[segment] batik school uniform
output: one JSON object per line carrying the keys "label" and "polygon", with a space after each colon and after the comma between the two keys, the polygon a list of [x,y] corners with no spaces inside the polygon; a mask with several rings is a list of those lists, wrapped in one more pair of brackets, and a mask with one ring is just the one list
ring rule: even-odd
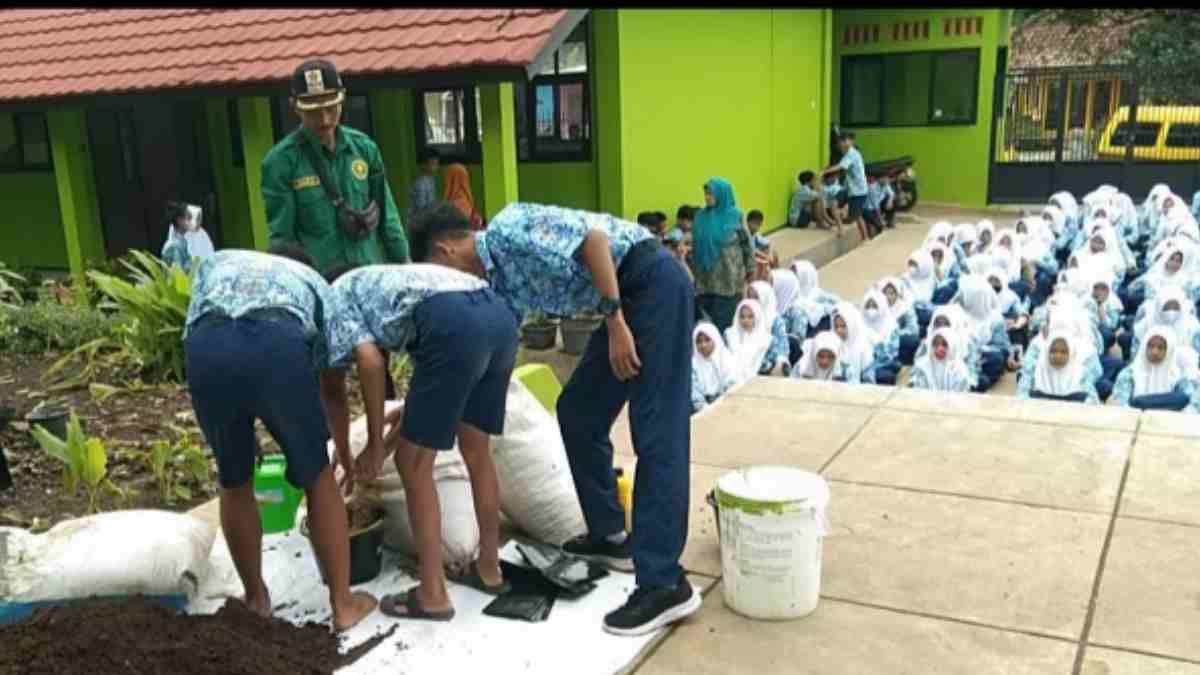
{"label": "batik school uniform", "polygon": [[935,277],[937,281],[931,301],[933,305],[943,305],[949,303],[953,298],[958,289],[958,279],[961,273],[961,268],[954,255],[945,245],[935,244],[930,247],[931,253],[936,250],[942,251],[942,261],[940,265],[935,262]]}
{"label": "batik school uniform", "polygon": [[[745,299],[740,302],[736,309],[733,323],[725,332],[725,342],[732,356],[738,383],[746,381],[757,375],[766,355],[770,349],[772,337],[765,317],[765,313],[759,301],[752,299]],[[754,325],[749,331],[743,328],[740,318],[744,307],[754,315]]]}
{"label": "batik school uniform", "polygon": [[965,344],[961,335],[955,330],[948,328],[939,328],[930,333],[930,342],[939,337],[947,342],[947,350],[944,358],[938,360],[932,347],[916,359],[907,384],[910,388],[942,392],[965,393],[972,389],[972,378],[970,370],[965,360]]}
{"label": "batik school uniform", "polygon": [[250,482],[259,450],[254,423],[261,419],[287,458],[286,479],[297,488],[309,489],[330,463],[326,448],[329,433],[319,387],[319,372],[331,369],[330,354],[331,333],[341,312],[336,294],[323,277],[307,265],[282,257],[248,250],[222,250],[201,262],[196,271],[183,335],[188,387],[198,424],[216,458],[219,484],[229,490]]}
{"label": "batik school uniform", "polygon": [[913,310],[916,314],[920,330],[920,337],[924,339],[929,322],[935,309],[933,298],[937,289],[938,281],[935,274],[934,263],[927,249],[921,248],[912,253],[907,262],[905,274],[903,278],[908,287]]}
{"label": "batik school uniform", "polygon": [[[1188,347],[1200,353],[1200,320],[1196,319],[1194,306],[1190,304],[1182,289],[1175,287],[1167,287],[1158,294],[1150,311],[1135,325],[1129,353],[1136,354],[1150,328],[1162,326],[1174,334],[1176,348]],[[1181,309],[1168,311],[1163,308],[1173,300]]]}
{"label": "batik school uniform", "polygon": [[[870,332],[870,338],[873,343],[873,378],[876,384],[891,386],[895,385],[897,376],[902,366],[899,355],[900,347],[900,336],[898,326],[891,314],[885,296],[879,290],[870,290],[864,296],[862,314],[865,328]],[[875,303],[873,307],[866,306],[871,302]]]}
{"label": "batik school uniform", "polygon": [[[1094,404],[1099,404],[1100,400],[1094,382],[1089,373],[1084,360],[1084,348],[1076,336],[1066,332],[1052,332],[1045,340],[1032,375],[1029,379],[1028,386],[1019,388],[1018,399],[1046,399]],[[1068,351],[1068,359],[1066,364],[1060,367],[1054,366],[1050,361],[1051,346],[1060,341],[1064,342]]]}
{"label": "batik school uniform", "polygon": [[789,267],[799,280],[799,289],[793,305],[803,312],[809,323],[807,337],[814,337],[817,333],[830,328],[829,316],[835,306],[841,302],[838,296],[822,289],[819,285],[819,274],[814,265],[806,260],[796,260]]}
{"label": "batik school uniform", "polygon": [[[839,337],[831,331],[826,331],[805,342],[803,355],[790,372],[790,378],[801,380],[818,380],[848,383],[857,383],[861,381],[860,374],[854,368],[852,364],[845,361],[840,357],[842,343]],[[826,369],[820,369],[817,356],[823,352],[833,354],[833,365]]]}
{"label": "batik school uniform", "polygon": [[1200,189],[1194,193],[1191,204],[1191,212],[1194,218],[1200,221]]}
{"label": "batik school uniform", "polygon": [[[997,294],[997,306],[998,310],[1005,321],[1010,344],[1025,347],[1028,343],[1029,322],[1030,316],[1029,301],[1020,297],[1017,293],[1004,283],[1006,272],[1002,266],[995,266],[987,276],[987,280],[990,286],[994,280],[1001,287]],[[1025,320],[1025,326],[1018,328],[1008,328],[1009,322],[1019,321],[1023,316]]]}
{"label": "batik school uniform", "polygon": [[1079,228],[1082,224],[1079,205],[1074,196],[1068,191],[1059,191],[1052,195],[1048,201],[1048,205],[1054,206],[1060,209],[1063,213],[1065,217],[1065,227],[1070,228]]}
{"label": "batik school uniform", "polygon": [[436,451],[452,449],[460,421],[493,436],[502,435],[508,388],[518,348],[518,327],[516,315],[482,278],[434,264],[366,265],[342,275],[333,285],[343,311],[336,328],[331,360],[336,366],[347,367],[356,359],[356,351],[368,343],[388,352],[407,352],[415,366],[406,397],[401,432],[410,443]]}
{"label": "batik school uniform", "polygon": [[1107,352],[1116,343],[1117,335],[1121,327],[1124,308],[1115,290],[1111,281],[1101,278],[1095,278],[1093,286],[1102,286],[1107,289],[1107,296],[1102,306],[1097,303],[1098,317],[1098,328],[1101,334],[1104,352]]}
{"label": "batik school uniform", "polygon": [[910,297],[912,290],[908,283],[896,277],[886,277],[877,283],[876,288],[886,296],[885,289],[890,286],[895,290],[897,297],[895,304],[891,304],[886,308],[895,322],[899,343],[898,356],[902,365],[912,365],[916,350],[919,346],[921,335],[921,327],[915,306]]}
{"label": "batik school uniform", "polygon": [[1147,350],[1143,348],[1136,355],[1131,365],[1121,372],[1114,387],[1113,398],[1118,405],[1145,410],[1149,409],[1170,410],[1192,413],[1200,413],[1200,399],[1197,395],[1196,382],[1179,363],[1174,336],[1171,331],[1157,327],[1149,331],[1147,338],[1160,337],[1167,342],[1166,355],[1159,364],[1151,364]]}
{"label": "batik school uniform", "polygon": [[698,349],[694,350],[692,358],[692,391],[691,398],[693,414],[699,412],[722,396],[737,384],[737,370],[732,356],[715,326],[708,322],[701,322],[693,332],[693,344],[697,336],[704,335],[714,344],[712,353],[706,358]]}
{"label": "batik school uniform", "polygon": [[[939,328],[947,328],[955,332],[961,342],[961,357],[968,370],[968,377],[972,390],[978,385],[981,376],[980,369],[981,358],[980,353],[981,345],[975,332],[971,330],[969,319],[959,304],[950,304],[938,308],[932,316],[927,337],[923,340],[916,353],[914,364],[931,350],[933,333]],[[940,319],[945,319],[947,326],[939,326]]]}
{"label": "batik school uniform", "polygon": [[790,350],[785,321],[778,313],[777,301],[772,284],[761,281],[756,281],[750,286],[756,294],[763,309],[764,318],[769,326],[770,338],[769,347],[759,367],[759,374],[770,374],[778,366],[785,366],[790,365],[788,358],[790,354]]}
{"label": "batik school uniform", "polygon": [[1005,322],[998,309],[998,296],[983,277],[972,275],[963,278],[960,285],[959,300],[972,325],[972,330],[980,347],[980,377],[976,387],[977,391],[984,392],[991,388],[1004,374],[1008,355],[1011,347]]}
{"label": "batik school uniform", "polygon": [[788,345],[788,365],[792,365],[800,358],[803,343],[806,338],[809,327],[807,316],[798,302],[800,283],[796,275],[791,270],[773,270],[771,275],[772,283],[778,308],[779,317],[782,322]]}
{"label": "batik school uniform", "polygon": [[978,237],[977,228],[971,224],[961,224],[955,228],[955,234],[952,246],[957,260],[960,266],[965,269],[967,260],[978,252],[976,248],[978,241]]}
{"label": "batik school uniform", "polygon": [[851,383],[863,383],[874,384],[876,363],[874,357],[875,350],[871,335],[859,310],[851,303],[843,302],[835,307],[831,321],[835,334],[837,318],[842,318],[846,323],[846,336],[843,340],[839,359],[849,364],[849,370],[858,374],[858,380],[847,380]]}
{"label": "batik school uniform", "polygon": [[[1101,353],[1094,349],[1087,349],[1091,346],[1087,339],[1091,329],[1090,325],[1082,310],[1071,308],[1060,308],[1051,319],[1051,325],[1037,331],[1026,349],[1018,375],[1018,393],[1023,392],[1028,396],[1034,381],[1034,375],[1046,345],[1047,335],[1052,332],[1057,333],[1064,332],[1074,334],[1080,347],[1080,358],[1088,379],[1095,385],[1101,401],[1106,401],[1111,393],[1113,381],[1122,364],[1119,359],[1112,358],[1115,363],[1103,362]],[[1106,378],[1105,368],[1113,369],[1114,364],[1116,370]]]}

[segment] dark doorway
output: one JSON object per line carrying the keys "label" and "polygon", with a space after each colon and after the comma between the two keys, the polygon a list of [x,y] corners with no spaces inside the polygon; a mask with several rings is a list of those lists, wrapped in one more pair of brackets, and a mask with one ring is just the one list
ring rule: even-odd
{"label": "dark doorway", "polygon": [[172,102],[139,102],[137,106],[89,110],[87,116],[102,223],[108,256],[116,258],[135,248],[158,254],[168,233],[162,218],[166,201],[174,198],[204,207],[204,227],[217,247],[222,243],[204,106],[201,101],[176,101]]}

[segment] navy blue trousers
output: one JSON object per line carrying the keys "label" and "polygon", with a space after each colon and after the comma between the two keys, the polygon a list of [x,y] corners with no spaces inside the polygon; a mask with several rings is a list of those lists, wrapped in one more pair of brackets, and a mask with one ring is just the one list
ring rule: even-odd
{"label": "navy blue trousers", "polygon": [[626,518],[617,498],[610,431],[620,411],[628,401],[633,446],[639,460],[635,474],[631,545],[638,587],[675,586],[684,572],[679,563],[688,531],[693,296],[687,274],[662,246],[652,242],[634,246],[617,271],[624,317],[632,332],[642,367],[633,381],[621,382],[614,375],[609,359],[607,323],[602,323],[590,338],[581,360],[557,402],[558,420],[579,499],[592,538],[598,540],[624,530]]}
{"label": "navy blue trousers", "polygon": [[915,353],[919,347],[920,343],[920,337],[912,335],[906,335],[901,337],[900,343],[899,358],[901,365],[912,366],[915,359]]}

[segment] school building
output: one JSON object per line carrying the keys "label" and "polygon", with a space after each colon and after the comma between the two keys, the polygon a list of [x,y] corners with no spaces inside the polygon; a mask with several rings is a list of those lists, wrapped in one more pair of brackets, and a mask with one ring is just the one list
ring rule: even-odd
{"label": "school building", "polygon": [[516,199],[611,212],[623,216],[702,202],[701,184],[715,174],[731,180],[742,209],[761,208],[770,224],[783,222],[797,173],[829,162],[831,124],[854,130],[868,162],[908,155],[915,157],[921,200],[975,206],[986,204],[994,83],[1008,38],[1009,10],[975,9],[925,11],[801,9],[749,10],[509,10],[313,9],[53,9],[0,11],[0,260],[11,266],[82,271],[88,263],[138,248],[158,251],[167,235],[161,216],[165,200],[179,198],[205,206],[205,226],[218,247],[266,247],[266,217],[259,189],[261,159],[298,122],[287,109],[287,79],[305,58],[328,58],[337,65],[349,90],[343,121],[370,134],[381,145],[396,203],[403,210],[418,150],[428,146],[469,167],[478,208],[489,216]]}

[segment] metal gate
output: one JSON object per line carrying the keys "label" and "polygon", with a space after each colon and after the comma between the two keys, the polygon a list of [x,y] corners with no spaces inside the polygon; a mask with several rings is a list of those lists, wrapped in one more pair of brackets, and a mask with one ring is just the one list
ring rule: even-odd
{"label": "metal gate", "polygon": [[1176,193],[1190,198],[1200,186],[1200,105],[1156,100],[1140,87],[1135,72],[1119,67],[1073,67],[1014,70],[997,74],[992,134],[992,162],[989,174],[989,201],[993,203],[1042,203],[1060,189],[1082,196],[1104,183],[1116,186],[1139,202],[1155,183],[1167,183]]}

